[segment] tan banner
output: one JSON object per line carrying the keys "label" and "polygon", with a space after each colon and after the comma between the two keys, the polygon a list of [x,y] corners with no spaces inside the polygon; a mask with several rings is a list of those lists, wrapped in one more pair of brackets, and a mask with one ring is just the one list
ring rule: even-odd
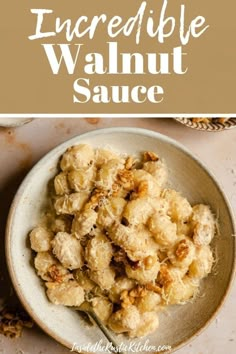
{"label": "tan banner", "polygon": [[235,19],[236,3],[232,0],[226,2],[209,0],[151,0],[147,1],[133,0],[69,0],[49,0],[19,1],[7,0],[2,7],[0,27],[1,39],[1,90],[0,113],[68,114],[73,113],[83,114],[122,113],[165,114],[184,113],[225,114],[236,113],[235,91],[236,75],[236,50],[235,43],[236,23]]}

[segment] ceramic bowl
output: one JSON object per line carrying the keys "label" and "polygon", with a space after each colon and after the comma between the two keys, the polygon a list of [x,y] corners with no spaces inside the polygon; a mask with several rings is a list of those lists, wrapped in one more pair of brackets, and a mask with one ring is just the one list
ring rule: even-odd
{"label": "ceramic bowl", "polygon": [[213,121],[208,123],[202,122],[194,122],[190,119],[192,118],[175,118],[175,120],[184,125],[190,128],[202,131],[211,132],[219,132],[224,130],[228,130],[234,128],[236,128],[236,118],[231,118],[227,121],[223,123]]}
{"label": "ceramic bowl", "polygon": [[[135,154],[141,151],[148,150],[155,151],[166,160],[169,167],[170,185],[182,193],[192,203],[206,203],[211,205],[212,209],[218,218],[221,235],[215,236],[213,244],[214,252],[216,252],[218,261],[212,274],[202,281],[201,294],[193,303],[189,303],[184,306],[179,305],[171,307],[167,313],[160,313],[160,328],[153,334],[141,339],[136,339],[136,343],[145,343],[148,338],[150,346],[168,345],[175,349],[185,344],[203,329],[216,314],[224,300],[232,280],[234,268],[235,242],[235,229],[232,212],[222,189],[216,180],[203,164],[179,143],[163,135],[148,130],[132,128],[113,128],[98,130],[78,136],[60,145],[51,151],[34,166],[21,185],[16,195],[10,210],[6,233],[6,252],[8,265],[13,284],[20,299],[25,308],[35,321],[42,329],[59,342],[71,349],[74,343],[85,346],[89,343],[98,342],[102,337],[98,328],[87,326],[76,311],[62,306],[56,306],[49,302],[45,294],[44,286],[36,274],[32,264],[32,253],[29,246],[28,233],[38,222],[46,201],[48,181],[57,173],[58,160],[68,147],[80,143],[88,143],[95,147],[110,147],[122,153]],[[121,335],[117,337],[117,342],[128,343],[128,339]]]}
{"label": "ceramic bowl", "polygon": [[8,128],[20,126],[30,122],[34,118],[0,118],[0,127],[10,127]]}

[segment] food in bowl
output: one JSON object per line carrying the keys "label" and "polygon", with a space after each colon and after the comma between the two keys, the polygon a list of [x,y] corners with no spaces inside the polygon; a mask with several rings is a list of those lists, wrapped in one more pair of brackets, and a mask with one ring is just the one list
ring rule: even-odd
{"label": "food in bowl", "polygon": [[116,333],[126,333],[131,338],[145,336],[155,331],[159,325],[158,312],[172,305],[185,303],[192,300],[198,294],[201,282],[211,271],[214,259],[210,244],[215,234],[216,220],[208,205],[200,204],[191,206],[187,199],[175,190],[168,188],[168,170],[166,164],[155,152],[145,151],[140,158],[122,155],[106,149],[93,149],[90,145],[82,144],[68,148],[60,160],[60,170],[54,179],[54,187],[49,197],[52,207],[46,212],[46,218],[30,232],[31,247],[35,254],[34,263],[37,273],[45,283],[48,298],[53,304],[78,307],[85,301],[89,301],[100,320]]}
{"label": "food in bowl", "polygon": [[223,124],[229,120],[231,118],[225,118],[221,117],[223,118],[189,118],[195,123],[211,123],[213,121],[215,123],[221,123]]}

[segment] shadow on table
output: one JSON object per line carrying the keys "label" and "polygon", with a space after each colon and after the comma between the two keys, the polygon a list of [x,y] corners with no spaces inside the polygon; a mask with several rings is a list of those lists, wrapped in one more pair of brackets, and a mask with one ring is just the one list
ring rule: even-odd
{"label": "shadow on table", "polygon": [[10,306],[14,306],[20,303],[16,296],[12,287],[6,264],[5,249],[5,230],[7,218],[10,206],[16,192],[20,184],[27,173],[29,169],[25,169],[18,172],[18,174],[10,178],[0,191],[0,308],[5,303]]}

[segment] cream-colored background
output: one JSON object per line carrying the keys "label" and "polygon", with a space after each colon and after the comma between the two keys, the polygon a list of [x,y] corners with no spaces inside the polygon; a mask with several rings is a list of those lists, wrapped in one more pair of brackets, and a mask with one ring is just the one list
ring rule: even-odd
{"label": "cream-colored background", "polygon": [[[6,273],[6,266],[4,258],[4,231],[6,218],[11,201],[19,184],[26,173],[44,154],[60,143],[74,136],[94,129],[117,126],[123,126],[140,127],[157,131],[173,138],[185,145],[203,161],[215,175],[223,187],[236,213],[236,157],[235,153],[236,141],[236,129],[219,133],[209,133],[192,130],[176,122],[172,119],[98,119],[94,118],[90,119],[35,119],[31,123],[15,129],[6,129],[0,128],[0,161],[2,167],[0,177],[0,293],[0,303],[3,295],[10,296],[10,286],[9,279]],[[236,292],[235,284],[225,304],[217,317],[203,333],[191,343],[177,352],[179,354],[220,354],[224,353],[231,354],[235,353],[236,341],[236,308],[235,304]],[[58,344],[35,326],[33,329],[24,331],[22,338],[13,340],[0,336],[0,354],[68,354],[69,350]]]}
{"label": "cream-colored background", "polygon": [[[55,38],[31,41],[27,38],[35,32],[36,16],[30,13],[30,8],[48,8],[54,10],[54,15],[45,18],[44,30],[52,31],[55,23],[55,17],[59,16],[64,20],[68,18],[75,20],[80,16],[86,14],[91,18],[95,14],[105,13],[110,17],[121,13],[126,20],[136,13],[142,0],[99,0],[71,0],[67,2],[60,0],[55,1],[51,0],[25,0],[19,1],[7,0],[0,14],[0,31],[1,45],[0,68],[1,85],[0,94],[0,113],[112,113],[236,113],[235,99],[236,65],[235,33],[236,27],[235,17],[236,3],[232,0],[226,2],[211,0],[181,0],[169,1],[167,15],[175,14],[178,23],[180,4],[186,4],[186,27],[190,20],[199,15],[205,16],[210,28],[198,39],[193,39],[183,51],[189,53],[184,60],[190,69],[186,75],[92,75],[89,80],[95,85],[128,85],[133,86],[142,84],[147,86],[160,85],[165,89],[164,101],[160,104],[147,103],[143,104],[73,104],[72,98],[73,92],[73,83],[75,79],[86,76],[83,72],[83,59],[82,65],[74,75],[68,75],[63,69],[59,75],[53,75],[41,43],[66,43],[62,34]],[[130,39],[117,38],[121,52],[168,52],[180,44],[175,34],[165,45],[161,45],[146,36],[143,28],[141,44],[136,46],[133,40],[133,35]],[[76,39],[71,43],[84,43],[84,49],[88,52],[102,51],[106,57],[107,50],[106,42],[110,40],[101,25],[93,41],[86,38]],[[158,20],[162,0],[148,0],[148,9],[154,9]]]}

